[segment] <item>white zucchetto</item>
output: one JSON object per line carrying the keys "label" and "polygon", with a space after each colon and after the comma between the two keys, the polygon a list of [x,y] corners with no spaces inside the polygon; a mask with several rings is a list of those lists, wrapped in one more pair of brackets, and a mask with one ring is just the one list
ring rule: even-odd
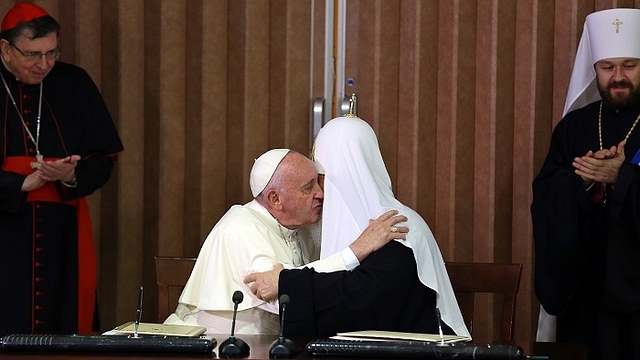
{"label": "white zucchetto", "polygon": [[257,197],[265,188],[271,179],[274,173],[282,160],[290,151],[289,149],[273,149],[268,151],[256,159],[250,173],[250,186],[253,197]]}

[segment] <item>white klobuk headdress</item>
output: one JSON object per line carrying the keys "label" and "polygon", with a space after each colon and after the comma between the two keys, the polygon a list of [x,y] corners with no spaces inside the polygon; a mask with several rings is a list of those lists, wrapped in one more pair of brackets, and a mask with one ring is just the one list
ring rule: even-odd
{"label": "white klobuk headdress", "polygon": [[569,112],[601,99],[597,86],[594,64],[602,59],[615,58],[640,58],[640,9],[619,8],[596,12],[587,16],[576,56],[564,110],[563,116]]}

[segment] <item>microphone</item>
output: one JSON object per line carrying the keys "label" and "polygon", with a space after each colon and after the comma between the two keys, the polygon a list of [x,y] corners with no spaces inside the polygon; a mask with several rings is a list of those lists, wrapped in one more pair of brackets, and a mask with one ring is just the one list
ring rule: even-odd
{"label": "microphone", "polygon": [[286,308],[289,303],[289,296],[286,294],[282,294],[279,299],[280,311],[280,334],[279,338],[272,343],[269,352],[269,359],[293,357],[300,353],[300,348],[297,344],[292,341],[288,339],[284,338],[283,333],[285,313]]}
{"label": "microphone", "polygon": [[243,293],[240,291],[235,291],[232,296],[232,300],[234,303],[234,308],[231,332],[230,337],[226,340],[221,343],[219,347],[219,351],[220,355],[228,358],[235,357],[247,357],[250,352],[250,348],[248,344],[242,340],[234,336],[235,327],[238,304],[243,301]]}

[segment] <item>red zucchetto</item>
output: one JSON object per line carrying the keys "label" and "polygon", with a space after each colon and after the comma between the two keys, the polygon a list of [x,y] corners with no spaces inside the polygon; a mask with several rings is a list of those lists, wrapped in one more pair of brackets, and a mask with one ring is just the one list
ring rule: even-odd
{"label": "red zucchetto", "polygon": [[34,4],[22,2],[17,4],[9,10],[3,19],[1,25],[0,30],[3,31],[11,30],[12,29],[22,22],[28,22],[40,17],[49,15],[49,13],[44,9]]}

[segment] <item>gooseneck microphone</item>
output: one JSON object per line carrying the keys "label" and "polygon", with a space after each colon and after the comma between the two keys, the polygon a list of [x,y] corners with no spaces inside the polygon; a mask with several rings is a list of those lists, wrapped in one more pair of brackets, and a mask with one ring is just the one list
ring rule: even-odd
{"label": "gooseneck microphone", "polygon": [[283,334],[285,313],[286,308],[290,300],[288,294],[284,294],[279,297],[280,315],[280,334],[277,340],[272,343],[269,352],[269,358],[272,359],[293,357],[300,353],[300,347],[295,343],[289,339],[284,338]]}
{"label": "gooseneck microphone", "polygon": [[247,357],[250,352],[250,348],[248,344],[242,340],[238,338],[236,338],[234,334],[238,304],[243,301],[243,293],[240,291],[235,291],[232,296],[232,300],[234,303],[234,309],[232,323],[231,333],[229,338],[221,343],[219,347],[219,352],[221,357],[223,356],[228,358],[235,357]]}

